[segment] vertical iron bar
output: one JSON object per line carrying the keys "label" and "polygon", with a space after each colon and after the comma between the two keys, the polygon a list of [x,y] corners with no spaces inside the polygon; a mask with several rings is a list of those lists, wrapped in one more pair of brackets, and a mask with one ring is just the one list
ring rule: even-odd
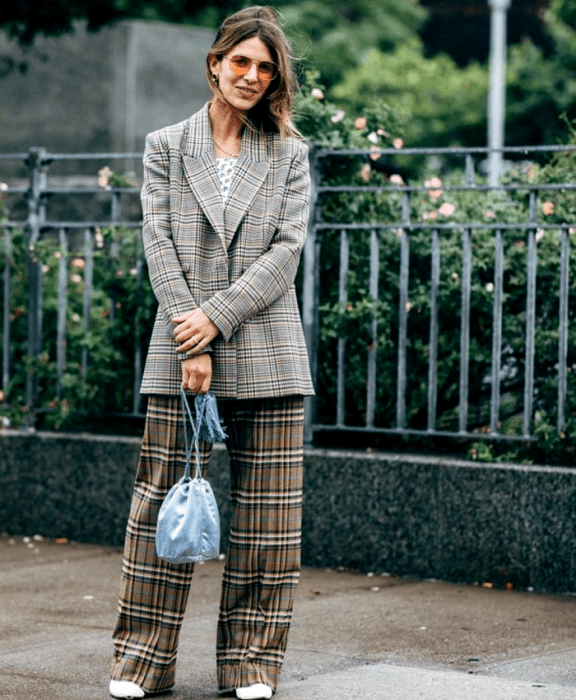
{"label": "vertical iron bar", "polygon": [[66,323],[67,301],[68,269],[68,253],[67,238],[65,230],[61,228],[59,231],[59,238],[60,252],[58,276],[58,300],[57,323],[56,359],[57,377],[57,397],[59,401],[62,397],[62,380],[66,364]]}
{"label": "vertical iron bar", "polygon": [[110,214],[111,224],[113,225],[118,223],[120,219],[120,192],[114,191],[111,195],[111,210]]}
{"label": "vertical iron bar", "polygon": [[493,338],[492,355],[491,378],[492,384],[491,403],[490,430],[493,435],[498,434],[498,424],[500,405],[501,362],[502,340],[502,314],[503,292],[503,237],[501,229],[497,229],[495,239],[495,259],[493,313]]}
{"label": "vertical iron bar", "polygon": [[438,297],[440,270],[440,243],[439,234],[437,229],[433,229],[432,233],[431,248],[431,278],[430,303],[429,359],[428,390],[428,412],[427,429],[429,433],[435,431],[437,403],[437,383],[438,337],[439,332],[438,325]]}
{"label": "vertical iron bar", "polygon": [[[302,322],[313,382],[316,384],[318,360],[317,362],[318,346],[317,339],[319,330],[318,317],[320,271],[319,267],[320,249],[320,237],[316,233],[315,223],[319,217],[319,205],[317,189],[319,180],[319,166],[316,154],[319,147],[309,144],[309,160],[311,181],[310,211],[307,229],[307,236],[303,252]],[[313,427],[315,406],[314,397],[305,397],[304,440],[305,444],[311,444],[313,440]]]}
{"label": "vertical iron bar", "polygon": [[371,328],[371,342],[368,351],[367,395],[366,425],[369,429],[374,427],[376,399],[376,390],[378,333],[377,309],[379,278],[379,243],[378,230],[371,230],[370,245],[370,268],[369,291],[371,299],[374,305],[372,313]]}
{"label": "vertical iron bar", "polygon": [[561,233],[560,287],[559,314],[559,350],[558,373],[558,401],[557,424],[558,431],[561,432],[565,428],[566,416],[567,380],[566,374],[568,353],[569,291],[569,259],[570,249],[568,229],[564,228]]}
{"label": "vertical iron bar", "polygon": [[[536,297],[537,259],[535,236],[535,229],[531,228],[528,232],[527,271],[526,332],[524,404],[524,424],[523,433],[525,437],[530,437],[532,426],[534,390],[535,335]],[[529,196],[529,223],[535,225],[537,221],[536,206],[537,190],[531,190]]]}
{"label": "vertical iron bar", "polygon": [[10,230],[7,227],[4,231],[5,249],[5,265],[3,279],[4,302],[3,303],[3,343],[2,376],[2,385],[3,397],[2,404],[6,405],[8,390],[10,379],[10,318],[11,290],[12,243],[12,238]]}
{"label": "vertical iron bar", "polygon": [[28,236],[28,250],[27,261],[29,293],[28,298],[29,303],[28,312],[28,358],[29,364],[26,383],[26,402],[32,422],[36,398],[38,391],[38,379],[37,364],[41,350],[42,328],[42,269],[40,263],[34,258],[34,248],[41,236],[41,226],[45,219],[45,207],[43,203],[43,196],[46,185],[46,151],[42,148],[31,148],[28,153],[27,164],[30,175],[30,186],[28,194],[28,216],[27,220]]}
{"label": "vertical iron bar", "polygon": [[26,405],[32,414],[38,390],[38,375],[37,366],[41,349],[42,321],[42,268],[34,256],[34,248],[30,246],[27,261],[29,293],[28,298],[28,359],[29,365],[27,374],[26,393]]}
{"label": "vertical iron bar", "polygon": [[[406,372],[408,293],[409,289],[409,236],[407,227],[399,230],[400,242],[400,257],[399,322],[398,355],[397,378],[397,427],[403,430],[406,426]],[[402,218],[403,226],[409,226],[410,220],[410,208],[409,193],[404,192],[402,202]]]}
{"label": "vertical iron bar", "polygon": [[[339,427],[344,426],[345,420],[345,371],[346,349],[346,338],[341,328],[339,332],[337,348],[337,415],[336,422]],[[347,230],[342,229],[340,239],[340,259],[339,282],[339,304],[341,311],[341,319],[345,316],[347,300],[347,287],[349,263],[349,238]]]}
{"label": "vertical iron bar", "polygon": [[474,160],[472,154],[466,154],[465,159],[465,184],[468,186],[475,186],[475,173]]}
{"label": "vertical iron bar", "polygon": [[459,397],[459,433],[467,432],[469,401],[469,358],[470,336],[470,308],[471,286],[471,270],[472,266],[471,255],[471,229],[464,229],[462,235],[462,277],[461,300],[461,321],[460,344],[460,374]]}
{"label": "vertical iron bar", "polygon": [[[83,308],[83,328],[86,337],[90,330],[91,324],[91,302],[92,296],[93,274],[94,259],[93,258],[93,243],[91,230],[88,227],[84,232],[84,248],[85,268],[84,285]],[[85,344],[82,350],[82,361],[81,368],[82,376],[85,377],[88,369],[88,358],[89,352],[88,348]]]}
{"label": "vertical iron bar", "polygon": [[[469,398],[469,359],[470,337],[470,309],[471,287],[471,275],[472,263],[471,246],[472,228],[462,229],[461,311],[460,348],[459,408],[459,433],[466,433],[468,424]],[[471,154],[467,154],[465,160],[465,185],[470,186],[475,186],[475,176],[474,161]]]}
{"label": "vertical iron bar", "polygon": [[[120,193],[113,191],[111,199],[111,225],[113,229],[119,221],[120,213]],[[116,314],[117,292],[117,281],[114,279],[111,286],[110,301],[110,327],[112,328],[114,325]],[[115,260],[119,257],[119,248],[120,248],[118,235],[114,235],[110,249],[110,254],[112,259]]]}

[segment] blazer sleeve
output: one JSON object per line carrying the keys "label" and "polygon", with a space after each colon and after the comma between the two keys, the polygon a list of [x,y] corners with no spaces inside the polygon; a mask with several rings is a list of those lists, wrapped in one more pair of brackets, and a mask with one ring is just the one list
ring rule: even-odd
{"label": "blazer sleeve", "polygon": [[310,201],[310,177],[307,145],[299,141],[295,141],[297,148],[290,165],[277,227],[268,250],[256,261],[227,289],[219,291],[207,301],[201,304],[201,308],[218,328],[227,342],[241,324],[269,306],[289,290],[294,282],[300,255],[306,238]]}
{"label": "blazer sleeve", "polygon": [[[151,283],[170,335],[174,327],[172,319],[197,307],[187,283],[173,242],[170,215],[169,154],[167,144],[162,143],[162,131],[148,134],[143,160],[144,166],[144,176],[141,196],[143,215],[142,239]],[[174,341],[175,349],[178,344]]]}

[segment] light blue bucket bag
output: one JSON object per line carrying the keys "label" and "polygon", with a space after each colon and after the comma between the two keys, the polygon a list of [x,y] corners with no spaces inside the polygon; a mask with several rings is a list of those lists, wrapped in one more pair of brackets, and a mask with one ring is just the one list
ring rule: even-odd
{"label": "light blue bucket bag", "polygon": [[[220,522],[218,506],[212,489],[208,481],[202,477],[198,444],[199,439],[212,441],[224,439],[225,435],[219,422],[215,397],[211,394],[199,395],[195,397],[195,406],[197,421],[195,425],[185,392],[181,387],[186,459],[184,476],[171,489],[164,500],[159,511],[156,534],[156,549],[158,557],[173,564],[178,564],[203,561],[218,557],[220,549]],[[196,468],[194,478],[190,474],[190,464],[193,450],[196,456]],[[194,439],[190,445],[187,426],[188,421],[192,427]]]}

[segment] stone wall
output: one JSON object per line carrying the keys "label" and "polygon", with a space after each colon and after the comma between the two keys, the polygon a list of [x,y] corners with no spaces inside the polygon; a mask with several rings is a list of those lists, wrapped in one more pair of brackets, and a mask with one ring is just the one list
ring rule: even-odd
{"label": "stone wall", "polygon": [[143,150],[145,135],[155,129],[184,119],[201,107],[211,95],[204,77],[205,56],[215,33],[205,29],[155,22],[123,21],[91,34],[79,22],[74,33],[57,38],[39,37],[33,51],[23,52],[4,32],[0,32],[0,55],[10,55],[18,61],[26,61],[29,69],[24,73],[14,71],[0,79],[0,153],[24,153],[32,146],[42,146],[53,152],[131,152]]}
{"label": "stone wall", "polygon": [[[316,567],[350,567],[365,571],[458,581],[507,583],[539,590],[576,592],[575,512],[576,502],[576,469],[476,463],[418,456],[311,449],[305,453],[305,489],[303,543],[303,562]],[[134,472],[140,445],[140,439],[45,433],[4,432],[0,434],[0,530],[15,535],[65,536],[78,541],[122,545]],[[209,476],[219,502],[224,533],[228,530],[230,518],[228,461],[224,446],[215,445]]]}

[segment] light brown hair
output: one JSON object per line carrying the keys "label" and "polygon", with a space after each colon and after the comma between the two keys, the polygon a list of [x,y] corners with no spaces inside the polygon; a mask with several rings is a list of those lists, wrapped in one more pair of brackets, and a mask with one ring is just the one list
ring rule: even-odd
{"label": "light brown hair", "polygon": [[258,37],[267,47],[278,68],[278,74],[271,82],[260,101],[244,115],[239,115],[247,127],[261,133],[279,133],[282,138],[290,137],[303,138],[292,122],[292,113],[294,97],[298,86],[293,67],[293,60],[291,47],[280,26],[275,11],[269,6],[254,6],[238,11],[223,21],[206,58],[206,77],[210,88],[214,94],[220,90],[212,79],[212,72],[210,68],[210,60],[214,55],[219,61],[238,44],[253,37]]}

